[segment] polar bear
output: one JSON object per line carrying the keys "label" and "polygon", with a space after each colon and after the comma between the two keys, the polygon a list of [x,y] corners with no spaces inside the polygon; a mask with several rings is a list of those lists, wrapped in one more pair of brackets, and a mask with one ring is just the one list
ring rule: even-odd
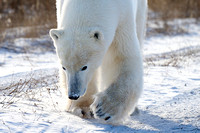
{"label": "polar bear", "polygon": [[81,117],[86,118],[93,117],[107,123],[114,124],[122,122],[133,112],[136,106],[143,89],[143,68],[141,47],[144,39],[146,18],[147,6],[147,0],[57,0],[57,29],[50,29],[50,35],[53,40],[60,63],[60,78],[61,88],[64,88],[65,93],[68,98],[66,102],[68,103],[67,110]]}

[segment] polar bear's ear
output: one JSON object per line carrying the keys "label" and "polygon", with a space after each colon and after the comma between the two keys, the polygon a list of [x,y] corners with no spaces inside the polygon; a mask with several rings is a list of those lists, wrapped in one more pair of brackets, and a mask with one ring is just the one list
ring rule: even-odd
{"label": "polar bear's ear", "polygon": [[96,40],[103,40],[104,39],[103,34],[100,30],[94,29],[96,30],[92,30],[90,33],[90,37],[95,39]]}
{"label": "polar bear's ear", "polygon": [[62,34],[63,36],[64,31],[59,29],[51,29],[49,33],[52,39],[55,40],[59,40],[57,39],[61,38]]}

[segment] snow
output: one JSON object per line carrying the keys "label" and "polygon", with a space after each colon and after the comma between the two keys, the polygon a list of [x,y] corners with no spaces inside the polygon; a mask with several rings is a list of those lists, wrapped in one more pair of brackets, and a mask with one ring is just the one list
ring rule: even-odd
{"label": "snow", "polygon": [[[5,47],[0,49],[0,132],[48,132],[96,132],[170,132],[200,132],[200,66],[200,25],[193,23],[187,26],[190,30],[188,34],[183,35],[179,34],[172,36],[163,35],[153,36],[148,36],[144,45],[144,92],[138,104],[140,113],[132,116],[126,123],[118,126],[114,126],[100,123],[94,119],[83,119],[64,111],[65,100],[62,96],[62,93],[58,86],[58,62],[54,50],[45,50],[44,44],[52,43],[49,37],[45,36],[38,38],[13,38],[12,42],[15,49],[9,48],[5,46],[12,44],[9,42],[3,42]],[[23,52],[25,46],[28,52]]]}

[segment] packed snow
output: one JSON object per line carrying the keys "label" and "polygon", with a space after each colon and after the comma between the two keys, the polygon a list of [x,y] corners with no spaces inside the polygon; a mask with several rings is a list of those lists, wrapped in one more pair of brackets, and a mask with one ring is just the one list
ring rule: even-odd
{"label": "packed snow", "polygon": [[[185,25],[181,23],[183,28],[187,28],[188,33],[173,35],[166,35],[160,34],[147,37],[143,46],[144,62],[144,89],[143,94],[138,104],[139,112],[130,117],[124,124],[116,126],[103,124],[93,119],[83,119],[64,111],[65,99],[62,95],[62,91],[58,86],[58,68],[59,64],[51,41],[48,34],[37,38],[24,38],[20,36],[16,37],[13,32],[20,34],[21,28],[12,30],[6,31],[9,37],[9,42],[8,40],[1,42],[0,55],[0,132],[6,133],[9,132],[50,132],[48,133],[57,132],[115,132],[195,132],[200,132],[200,45],[200,24],[193,23]],[[149,29],[154,28],[159,25],[149,23]],[[189,22],[194,20],[187,19]],[[177,20],[178,23],[182,20]]]}

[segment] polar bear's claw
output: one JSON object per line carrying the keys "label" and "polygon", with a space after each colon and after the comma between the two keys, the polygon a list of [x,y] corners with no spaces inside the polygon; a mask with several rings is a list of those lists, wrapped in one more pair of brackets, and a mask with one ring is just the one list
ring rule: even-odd
{"label": "polar bear's claw", "polygon": [[91,111],[89,110],[91,109],[84,107],[86,108],[82,107],[84,108],[78,108],[80,107],[76,108],[71,111],[68,111],[71,113],[80,117],[87,119],[93,118],[94,116],[93,112]]}
{"label": "polar bear's claw", "polygon": [[99,109],[96,113],[97,116],[101,118],[101,117],[105,116],[106,113],[104,113],[103,114],[102,109]]}
{"label": "polar bear's claw", "polygon": [[109,120],[111,117],[109,116],[105,118],[105,121]]}

